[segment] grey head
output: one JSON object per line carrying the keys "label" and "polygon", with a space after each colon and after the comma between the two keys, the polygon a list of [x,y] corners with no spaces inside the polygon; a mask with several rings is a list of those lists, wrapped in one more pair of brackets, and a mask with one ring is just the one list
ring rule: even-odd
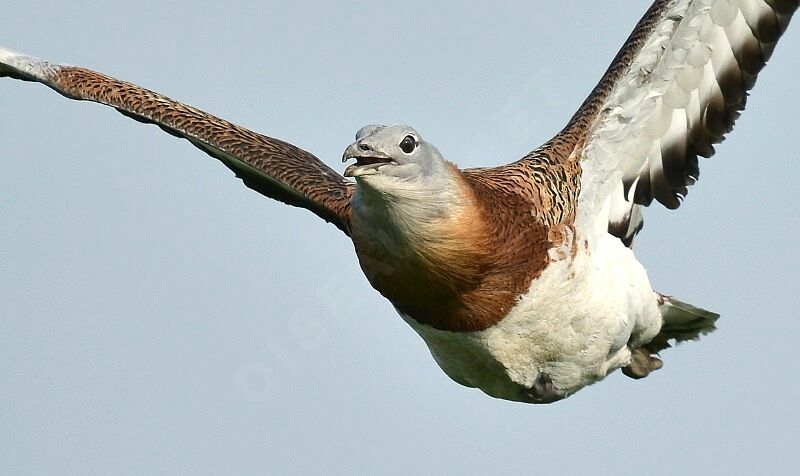
{"label": "grey head", "polygon": [[344,176],[353,177],[360,183],[365,182],[374,187],[379,187],[383,184],[388,185],[393,182],[425,181],[440,178],[446,174],[447,163],[436,148],[423,140],[419,133],[411,127],[404,125],[385,126],[381,125],[369,125],[360,129],[356,135],[356,141],[347,148],[343,155],[343,162],[354,158],[356,162],[345,169]]}

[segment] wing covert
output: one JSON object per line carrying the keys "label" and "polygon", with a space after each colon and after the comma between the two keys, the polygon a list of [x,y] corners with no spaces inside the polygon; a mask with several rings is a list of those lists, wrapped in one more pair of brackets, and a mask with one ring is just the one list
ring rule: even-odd
{"label": "wing covert", "polygon": [[294,206],[305,208],[349,234],[350,198],[353,187],[347,180],[310,153],[289,143],[259,134],[147,89],[84,68],[55,64],[0,48],[0,75],[23,80],[41,82],[67,98],[95,102],[115,108],[121,113],[140,122],[155,124],[169,134],[187,140],[228,167],[250,188],[266,196]]}

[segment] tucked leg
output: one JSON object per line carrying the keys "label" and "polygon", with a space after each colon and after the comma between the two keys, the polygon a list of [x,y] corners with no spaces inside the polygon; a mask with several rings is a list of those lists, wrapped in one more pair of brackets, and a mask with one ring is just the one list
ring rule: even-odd
{"label": "tucked leg", "polygon": [[651,354],[645,348],[637,348],[631,350],[631,361],[628,366],[622,368],[622,372],[627,376],[634,379],[640,379],[646,377],[652,372],[659,369],[663,366],[663,362],[657,357]]}
{"label": "tucked leg", "polygon": [[545,373],[540,373],[536,380],[530,388],[524,390],[524,394],[527,400],[534,403],[552,403],[565,397],[561,395],[554,386],[551,377]]}

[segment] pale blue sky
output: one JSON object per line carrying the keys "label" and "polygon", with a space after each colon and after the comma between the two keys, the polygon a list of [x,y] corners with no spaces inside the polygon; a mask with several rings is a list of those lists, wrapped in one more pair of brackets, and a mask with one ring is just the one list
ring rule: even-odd
{"label": "pale blue sky", "polygon": [[[309,213],[271,201],[245,188],[226,168],[186,143],[94,104],[70,102],[41,86],[0,80],[0,472],[5,474],[60,473],[247,473],[369,472],[611,474],[793,474],[796,457],[800,365],[797,357],[800,251],[798,132],[800,26],[793,24],[761,77],[738,127],[712,159],[701,162],[702,177],[679,212],[651,208],[636,251],[658,289],[721,313],[720,330],[702,341],[664,352],[665,368],[642,382],[616,375],[556,405],[534,406],[499,401],[453,383],[437,368],[422,342],[367,283],[346,237]],[[0,20],[0,45],[57,61],[86,66],[154,89],[261,132],[305,147],[340,171],[339,157],[361,125],[377,122],[411,124],[460,166],[478,166],[513,161],[558,130],[597,80],[649,2],[616,0],[600,2],[504,2],[500,7],[448,2],[204,2],[137,2],[135,6],[97,7],[86,2],[6,2]]]}

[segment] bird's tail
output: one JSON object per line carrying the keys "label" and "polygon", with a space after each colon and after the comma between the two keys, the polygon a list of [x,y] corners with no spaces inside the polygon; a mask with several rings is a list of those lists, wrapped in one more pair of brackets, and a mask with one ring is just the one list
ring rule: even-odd
{"label": "bird's tail", "polygon": [[681,342],[691,340],[696,340],[701,336],[711,333],[716,329],[715,322],[719,318],[718,314],[699,308],[666,295],[660,295],[661,303],[659,307],[663,320],[661,331],[652,341],[645,346],[651,353],[656,353],[671,346],[669,341]]}

